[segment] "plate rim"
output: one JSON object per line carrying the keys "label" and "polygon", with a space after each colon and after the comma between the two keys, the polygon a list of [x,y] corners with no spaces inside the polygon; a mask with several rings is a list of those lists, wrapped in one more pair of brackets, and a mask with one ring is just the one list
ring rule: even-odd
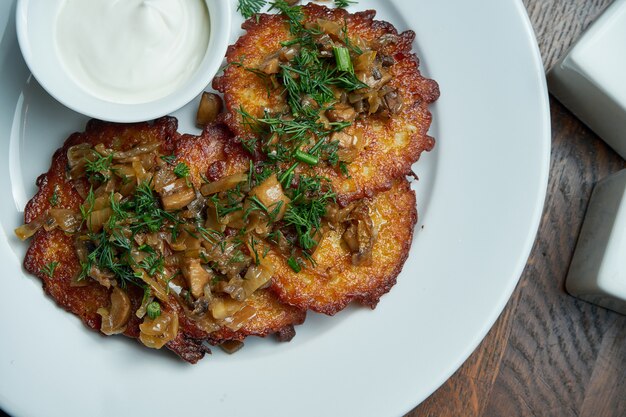
{"label": "plate rim", "polygon": [[550,170],[551,156],[551,138],[552,132],[549,94],[543,61],[533,26],[522,0],[513,0],[523,21],[534,59],[533,64],[537,72],[544,75],[540,78],[539,90],[541,94],[543,137],[542,143],[544,147],[543,155],[541,187],[539,188],[533,216],[533,225],[526,238],[524,254],[518,258],[518,263],[513,274],[518,279],[511,279],[507,289],[501,296],[489,320],[485,322],[481,331],[475,335],[474,341],[470,344],[456,363],[450,366],[446,377],[437,384],[433,384],[434,388],[428,395],[424,396],[413,406],[405,410],[403,415],[413,410],[445,384],[463,365],[477,349],[504,311],[521,279],[536,241],[546,204]]}

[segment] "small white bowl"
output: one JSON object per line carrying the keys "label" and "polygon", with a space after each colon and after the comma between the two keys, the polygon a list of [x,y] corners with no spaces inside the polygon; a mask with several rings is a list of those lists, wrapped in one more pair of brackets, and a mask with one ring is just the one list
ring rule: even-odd
{"label": "small white bowl", "polygon": [[626,169],[604,179],[595,185],[571,263],[566,282],[566,289],[571,295],[626,315],[626,259],[623,255],[626,251]]}
{"label": "small white bowl", "polygon": [[228,45],[231,26],[231,1],[219,0],[205,0],[209,14],[210,24],[210,36],[207,49],[203,59],[194,74],[179,88],[170,94],[156,100],[137,104],[126,104],[109,101],[96,97],[81,87],[64,68],[55,46],[55,24],[59,9],[65,0],[18,0],[16,11],[16,25],[19,44],[25,60],[33,75],[46,91],[65,106],[73,110],[91,117],[112,122],[134,122],[155,119],[179,109],[191,101],[207,87],[221,66]]}
{"label": "small white bowl", "polygon": [[615,0],[585,32],[562,58],[550,70],[547,75],[549,90],[556,98],[597,134],[622,157],[626,159],[626,85],[624,81],[624,70],[626,66],[626,0]]}

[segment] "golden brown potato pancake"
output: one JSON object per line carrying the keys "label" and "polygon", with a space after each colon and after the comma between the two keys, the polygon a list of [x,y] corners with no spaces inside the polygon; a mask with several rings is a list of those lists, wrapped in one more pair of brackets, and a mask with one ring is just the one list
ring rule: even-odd
{"label": "golden brown potato pancake", "polygon": [[[389,85],[398,91],[405,102],[400,112],[386,117],[379,115],[369,115],[357,120],[353,125],[344,130],[345,134],[361,136],[367,145],[348,166],[349,178],[331,167],[316,167],[317,174],[331,179],[333,187],[338,195],[338,202],[343,205],[355,200],[389,188],[395,179],[410,174],[412,164],[418,160],[422,152],[430,150],[434,145],[434,139],[426,135],[432,120],[427,106],[439,97],[439,89],[437,83],[420,75],[418,58],[411,51],[415,34],[411,31],[400,33],[389,23],[374,20],[375,11],[367,11],[351,14],[342,9],[330,9],[312,3],[302,7],[305,15],[305,22],[314,22],[319,19],[336,21],[346,25],[348,35],[353,41],[357,37],[368,43],[377,43],[379,53],[392,57],[395,63],[389,68],[392,76]],[[252,135],[249,126],[245,124],[239,112],[242,108],[255,117],[262,117],[265,111],[276,112],[285,107],[285,98],[280,89],[269,91],[264,80],[248,69],[260,68],[268,56],[275,53],[282,47],[281,43],[292,38],[286,18],[281,15],[261,14],[244,22],[243,27],[247,32],[227,51],[227,60],[229,64],[222,75],[214,80],[213,87],[224,94],[227,112],[223,119],[237,136],[246,137]]]}
{"label": "golden brown potato pancake", "polygon": [[[50,170],[37,179],[38,192],[28,203],[25,210],[25,223],[31,222],[51,208],[51,199],[54,193],[58,202],[56,207],[78,211],[83,200],[74,186],[66,180],[67,151],[70,146],[82,143],[100,144],[120,150],[127,150],[142,142],[160,142],[162,154],[175,154],[190,167],[191,179],[197,186],[201,181],[201,175],[219,177],[248,168],[248,160],[239,145],[233,143],[227,130],[222,126],[208,126],[201,136],[181,135],[177,133],[177,120],[170,117],[164,117],[153,122],[122,125],[91,120],[88,124],[84,133],[74,133],[65,143],[63,147],[55,152]],[[25,269],[42,280],[44,289],[60,306],[76,315],[89,327],[95,330],[100,330],[101,318],[97,313],[98,308],[109,306],[109,290],[89,278],[76,285],[75,278],[80,270],[80,265],[75,251],[72,237],[58,229],[47,231],[42,228],[33,237],[24,261]],[[267,291],[253,295],[251,301],[259,312],[238,332],[225,331],[211,336],[203,331],[178,308],[180,320],[180,330],[176,338],[165,345],[189,363],[195,363],[209,351],[204,342],[218,343],[229,339],[240,340],[249,335],[265,336],[272,333],[290,332],[295,324],[303,323],[305,316],[305,311],[280,303],[272,293]],[[130,285],[127,290],[134,311],[140,306],[143,293],[140,289]],[[138,338],[140,321],[133,313],[124,334],[134,338]],[[43,272],[44,266],[52,262],[59,262],[51,277]]]}
{"label": "golden brown potato pancake", "polygon": [[308,265],[298,273],[294,272],[284,257],[273,248],[268,255],[276,267],[272,288],[283,302],[300,308],[312,310],[331,315],[341,310],[352,301],[374,308],[382,295],[389,291],[395,283],[409,252],[414,226],[417,220],[415,196],[406,178],[395,181],[390,190],[379,193],[372,198],[359,203],[367,205],[374,227],[377,231],[377,238],[374,243],[369,264],[355,266],[352,261],[352,254],[343,240],[345,226],[325,232],[313,256],[314,266]]}

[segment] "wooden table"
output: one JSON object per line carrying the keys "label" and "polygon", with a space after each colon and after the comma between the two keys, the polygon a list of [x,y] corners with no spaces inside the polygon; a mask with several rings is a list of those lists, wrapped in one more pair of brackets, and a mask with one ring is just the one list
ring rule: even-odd
{"label": "wooden table", "polygon": [[[578,300],[565,293],[564,282],[593,187],[602,178],[625,167],[624,161],[555,99],[551,96],[552,138],[552,154],[547,198],[537,239],[522,277],[506,308],[483,342],[461,368],[437,391],[405,417],[498,417],[531,416],[626,417],[626,317]],[[524,0],[536,34],[546,69],[550,68],[611,0]]]}

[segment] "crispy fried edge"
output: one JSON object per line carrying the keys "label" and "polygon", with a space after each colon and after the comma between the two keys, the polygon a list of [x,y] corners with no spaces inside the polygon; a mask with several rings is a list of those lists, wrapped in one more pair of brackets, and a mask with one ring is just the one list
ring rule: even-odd
{"label": "crispy fried edge", "polygon": [[[73,277],[79,272],[80,266],[74,250],[71,236],[59,230],[46,231],[42,229],[33,236],[24,260],[25,269],[42,280],[44,291],[55,300],[58,305],[79,317],[87,327],[99,332],[102,318],[96,312],[98,308],[109,305],[109,291],[92,280],[84,280],[84,286],[72,286]],[[115,138],[128,137],[124,132],[131,133],[132,137],[145,134],[160,138],[165,153],[171,150],[178,137],[176,118],[165,117],[150,123],[122,125],[94,120],[89,121],[84,132],[71,135],[61,148],[54,153],[49,171],[39,177],[37,181],[38,191],[25,207],[25,221],[30,222],[51,208],[50,198],[56,190],[59,201],[58,207],[77,210],[82,201],[76,190],[66,181],[67,149],[71,146],[81,143],[103,143],[110,145]],[[190,363],[196,363],[208,350],[193,335],[198,335],[196,331],[183,323],[182,330],[174,340],[166,345],[171,350]],[[123,334],[132,338],[138,338],[140,320],[133,314]],[[134,311],[139,307],[143,294],[134,287],[128,287],[127,291]],[[50,261],[60,262],[51,277],[42,272],[42,267]],[[132,139],[124,142],[124,150],[137,144]]]}
{"label": "crispy fried edge", "polygon": [[[304,323],[306,316],[306,311],[297,307],[291,306],[282,302],[274,293],[268,290],[262,290],[254,293],[250,298],[252,307],[264,306],[264,308],[258,311],[257,315],[244,324],[238,331],[233,331],[227,328],[223,328],[208,335],[210,344],[219,344],[225,341],[242,341],[248,336],[266,337],[272,334],[281,334],[287,332],[295,332],[294,326]],[[259,317],[259,314],[265,317]]]}

